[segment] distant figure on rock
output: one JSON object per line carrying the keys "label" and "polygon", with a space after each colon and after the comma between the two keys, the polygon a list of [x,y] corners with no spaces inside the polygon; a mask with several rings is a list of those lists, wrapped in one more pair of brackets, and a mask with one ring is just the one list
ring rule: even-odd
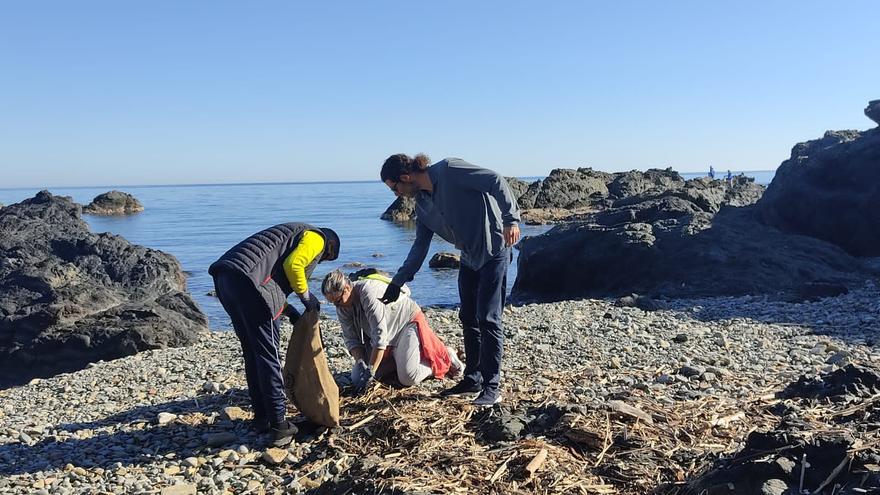
{"label": "distant figure on rock", "polygon": [[708,176],[710,179],[714,179],[715,178],[715,174],[714,167],[710,165],[709,169]]}
{"label": "distant figure on rock", "polygon": [[461,250],[461,264],[458,281],[461,304],[459,315],[463,326],[466,360],[463,379],[456,385],[442,392],[443,396],[480,393],[472,404],[479,406],[490,406],[501,401],[500,374],[503,345],[502,311],[505,299],[507,270],[513,246],[520,238],[518,205],[505,178],[491,170],[479,167],[457,158],[447,158],[429,166],[429,158],[421,154],[411,158],[403,153],[389,156],[382,166],[380,177],[396,196],[415,198],[417,217],[416,238],[403,265],[398,269],[381,300],[388,305],[398,299],[402,285],[411,280],[426,258],[432,237],[435,233]]}
{"label": "distant figure on rock", "polygon": [[274,444],[280,446],[288,444],[298,429],[285,418],[286,406],[279,349],[280,331],[280,316],[285,312],[294,322],[300,314],[287,304],[287,297],[295,292],[307,311],[320,311],[318,298],[308,290],[308,279],[319,262],[338,258],[340,243],[337,233],[328,228],[319,228],[303,223],[286,223],[274,226],[252,235],[229,250],[210,266],[209,273],[213,276],[217,296],[232,321],[235,332],[241,343],[244,357],[246,379],[254,413],[253,427],[260,432],[271,430]]}
{"label": "distant figure on rock", "polygon": [[322,284],[322,293],[336,308],[346,348],[355,361],[351,377],[356,388],[364,392],[374,378],[380,380],[395,375],[402,386],[414,386],[432,376],[438,379],[460,375],[464,367],[453,348],[445,346],[431,329],[421,309],[409,296],[409,289],[404,287],[396,302],[385,305],[379,300],[392,280],[377,273],[366,276],[353,282],[340,271],[336,270],[326,275]]}
{"label": "distant figure on rock", "polygon": [[731,172],[732,171],[728,169],[725,179],[728,183],[728,184],[732,186],[733,182],[733,177]]}

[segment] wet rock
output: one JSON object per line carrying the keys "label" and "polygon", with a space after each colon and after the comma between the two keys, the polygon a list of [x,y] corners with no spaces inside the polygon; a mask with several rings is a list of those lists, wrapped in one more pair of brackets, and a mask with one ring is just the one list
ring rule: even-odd
{"label": "wet rock", "polygon": [[382,214],[380,217],[383,220],[398,222],[416,221],[415,202],[414,198],[398,197],[394,201]]}
{"label": "wet rock", "polygon": [[432,256],[429,262],[429,267],[433,269],[456,269],[460,267],[460,257],[457,253],[439,252]]}

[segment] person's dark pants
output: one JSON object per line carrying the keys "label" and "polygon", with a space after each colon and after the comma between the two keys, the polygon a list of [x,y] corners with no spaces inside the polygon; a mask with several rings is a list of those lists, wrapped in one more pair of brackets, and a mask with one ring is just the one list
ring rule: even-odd
{"label": "person's dark pants", "polygon": [[270,309],[251,282],[244,277],[234,273],[219,273],[214,278],[215,287],[218,298],[231,319],[234,329],[242,347],[248,390],[256,420],[266,419],[272,424],[281,423],[285,418],[286,406],[279,349],[280,332],[279,320],[273,320]]}
{"label": "person's dark pants", "polygon": [[459,316],[463,326],[466,359],[463,380],[481,383],[484,390],[495,390],[499,387],[504,334],[502,323],[502,314],[506,293],[506,279],[510,253],[510,249],[506,248],[477,271],[461,265],[458,279],[461,304]]}

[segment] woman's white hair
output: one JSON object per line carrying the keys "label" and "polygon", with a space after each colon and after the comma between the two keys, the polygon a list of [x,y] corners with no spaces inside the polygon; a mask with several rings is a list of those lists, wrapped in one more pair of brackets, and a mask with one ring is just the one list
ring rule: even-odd
{"label": "woman's white hair", "polygon": [[342,271],[337,269],[327,274],[323,280],[321,290],[324,295],[337,294],[342,291],[345,287],[349,286],[350,282],[348,278]]}

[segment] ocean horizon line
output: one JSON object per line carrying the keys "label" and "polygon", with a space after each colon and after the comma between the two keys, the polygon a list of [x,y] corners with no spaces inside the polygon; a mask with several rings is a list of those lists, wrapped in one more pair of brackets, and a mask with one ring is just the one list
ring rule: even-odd
{"label": "ocean horizon line", "polygon": [[[242,182],[193,183],[139,184],[135,185],[129,184],[108,184],[71,186],[67,185],[1,187],[0,190],[12,191],[21,190],[39,190],[65,189],[124,188],[147,188],[170,187],[205,187],[228,186],[290,185],[314,185],[337,184],[354,184],[380,182],[378,178],[374,180],[330,180],[308,181],[290,181]],[[730,170],[738,174],[775,172],[775,169],[757,170]],[[535,175],[533,176],[514,176],[520,179],[527,179],[538,180],[546,177],[546,175]],[[681,174],[690,174],[709,173],[706,171],[681,171],[672,169]],[[727,171],[716,170],[716,174],[723,174]],[[612,173],[619,173],[627,171],[617,171]],[[664,169],[657,166],[655,169]]]}

